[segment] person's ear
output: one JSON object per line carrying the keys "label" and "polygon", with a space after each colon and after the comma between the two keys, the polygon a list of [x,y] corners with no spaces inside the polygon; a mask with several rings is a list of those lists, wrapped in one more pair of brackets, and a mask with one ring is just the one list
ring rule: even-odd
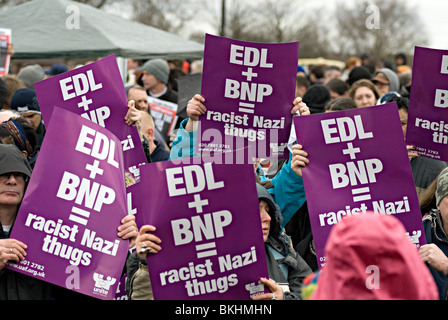
{"label": "person's ear", "polygon": [[154,128],[148,128],[148,130],[147,131],[149,136],[153,139],[154,139]]}

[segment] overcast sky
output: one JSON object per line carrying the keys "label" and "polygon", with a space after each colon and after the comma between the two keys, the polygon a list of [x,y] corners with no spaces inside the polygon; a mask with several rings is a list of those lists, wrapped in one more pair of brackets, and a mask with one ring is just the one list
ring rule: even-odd
{"label": "overcast sky", "polygon": [[448,0],[413,0],[409,2],[416,4],[421,11],[420,12],[423,22],[426,24],[428,33],[430,36],[429,42],[431,47],[438,49],[448,49]]}
{"label": "overcast sky", "polygon": [[[409,4],[416,7],[419,12],[421,18],[427,29],[427,34],[429,35],[428,46],[437,49],[448,49],[448,0],[408,0]],[[310,8],[314,7],[319,9],[327,7],[331,10],[338,1],[332,0],[310,0],[305,7]],[[129,10],[120,10],[109,8],[109,11],[120,14],[129,18],[129,14],[124,13]],[[206,28],[204,32],[211,32],[212,28]],[[347,1],[360,2],[363,0],[348,0]],[[392,0],[384,0],[387,1],[394,1]]]}
{"label": "overcast sky", "polygon": [[[423,22],[427,29],[427,34],[429,35],[428,46],[437,49],[448,49],[448,0],[408,0],[407,3],[412,6],[416,7]],[[333,6],[339,1],[329,0],[312,0],[311,4],[317,8],[321,8],[322,6]],[[364,1],[362,0],[346,0],[355,3]],[[387,1],[394,1],[392,0],[384,0]],[[330,10],[334,8],[331,7]]]}

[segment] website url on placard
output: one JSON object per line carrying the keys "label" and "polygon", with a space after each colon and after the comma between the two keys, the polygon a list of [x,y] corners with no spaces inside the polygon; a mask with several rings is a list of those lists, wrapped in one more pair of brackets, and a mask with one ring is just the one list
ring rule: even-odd
{"label": "website url on placard", "polygon": [[14,268],[25,272],[37,277],[44,278],[45,278],[44,266],[38,264],[27,260],[23,260],[18,263],[8,263],[8,265]]}

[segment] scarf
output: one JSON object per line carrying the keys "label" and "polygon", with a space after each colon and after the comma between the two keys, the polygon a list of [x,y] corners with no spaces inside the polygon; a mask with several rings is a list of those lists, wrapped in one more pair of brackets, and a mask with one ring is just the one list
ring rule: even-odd
{"label": "scarf", "polygon": [[27,152],[29,156],[31,156],[33,152],[31,146],[27,140],[24,132],[22,127],[18,122],[14,121],[6,121],[1,124],[1,125],[12,137],[16,146],[21,150],[19,151],[25,151]]}

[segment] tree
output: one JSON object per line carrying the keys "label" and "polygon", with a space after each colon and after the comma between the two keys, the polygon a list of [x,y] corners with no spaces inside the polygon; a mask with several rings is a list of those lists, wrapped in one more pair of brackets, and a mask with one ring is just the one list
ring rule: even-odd
{"label": "tree", "polygon": [[[101,8],[110,3],[115,1],[117,0],[74,0],[74,1],[86,4],[93,6],[97,8]],[[0,6],[4,9],[9,7],[16,6],[30,1],[32,0],[0,0]]]}
{"label": "tree", "polygon": [[114,1],[108,0],[74,0],[74,1],[93,6],[97,8],[101,8],[106,4],[108,4]]}
{"label": "tree", "polygon": [[[226,12],[226,36],[230,38],[247,41],[262,42],[283,42],[300,41],[299,57],[325,56],[328,52],[328,47],[324,27],[311,22],[317,20],[315,11],[307,11],[307,4],[311,2],[305,0],[292,2],[289,0],[268,0],[248,1],[234,0],[232,1],[226,1],[227,5]],[[220,11],[210,3],[208,12],[212,12],[211,23],[218,32],[220,25]]]}
{"label": "tree", "polygon": [[333,36],[338,41],[333,41],[333,50],[341,56],[356,55],[363,53],[368,53],[372,56],[379,58],[384,58],[392,56],[399,52],[403,52],[409,54],[413,53],[414,46],[419,45],[423,46],[427,44],[427,35],[423,24],[415,7],[409,5],[406,0],[387,1],[379,0],[368,1],[364,0],[354,5],[348,5],[346,1],[340,0],[336,8],[335,13],[336,22],[335,29],[338,33]]}
{"label": "tree", "polygon": [[[253,19],[255,18],[254,11],[255,7],[253,1],[229,0],[224,1],[222,0],[218,0],[214,1],[204,1],[203,13],[201,11],[201,16],[204,22],[208,23],[215,31],[214,34],[220,34],[224,33],[225,37],[241,40],[248,40],[251,36],[251,31]],[[224,30],[222,30],[222,15],[224,14],[225,18],[225,23]],[[225,13],[223,13],[223,4]]]}
{"label": "tree", "polygon": [[187,21],[192,20],[193,16],[193,12],[190,1],[186,0],[133,0],[132,4],[134,15],[133,19],[141,23],[163,30],[174,33],[179,33]]}

